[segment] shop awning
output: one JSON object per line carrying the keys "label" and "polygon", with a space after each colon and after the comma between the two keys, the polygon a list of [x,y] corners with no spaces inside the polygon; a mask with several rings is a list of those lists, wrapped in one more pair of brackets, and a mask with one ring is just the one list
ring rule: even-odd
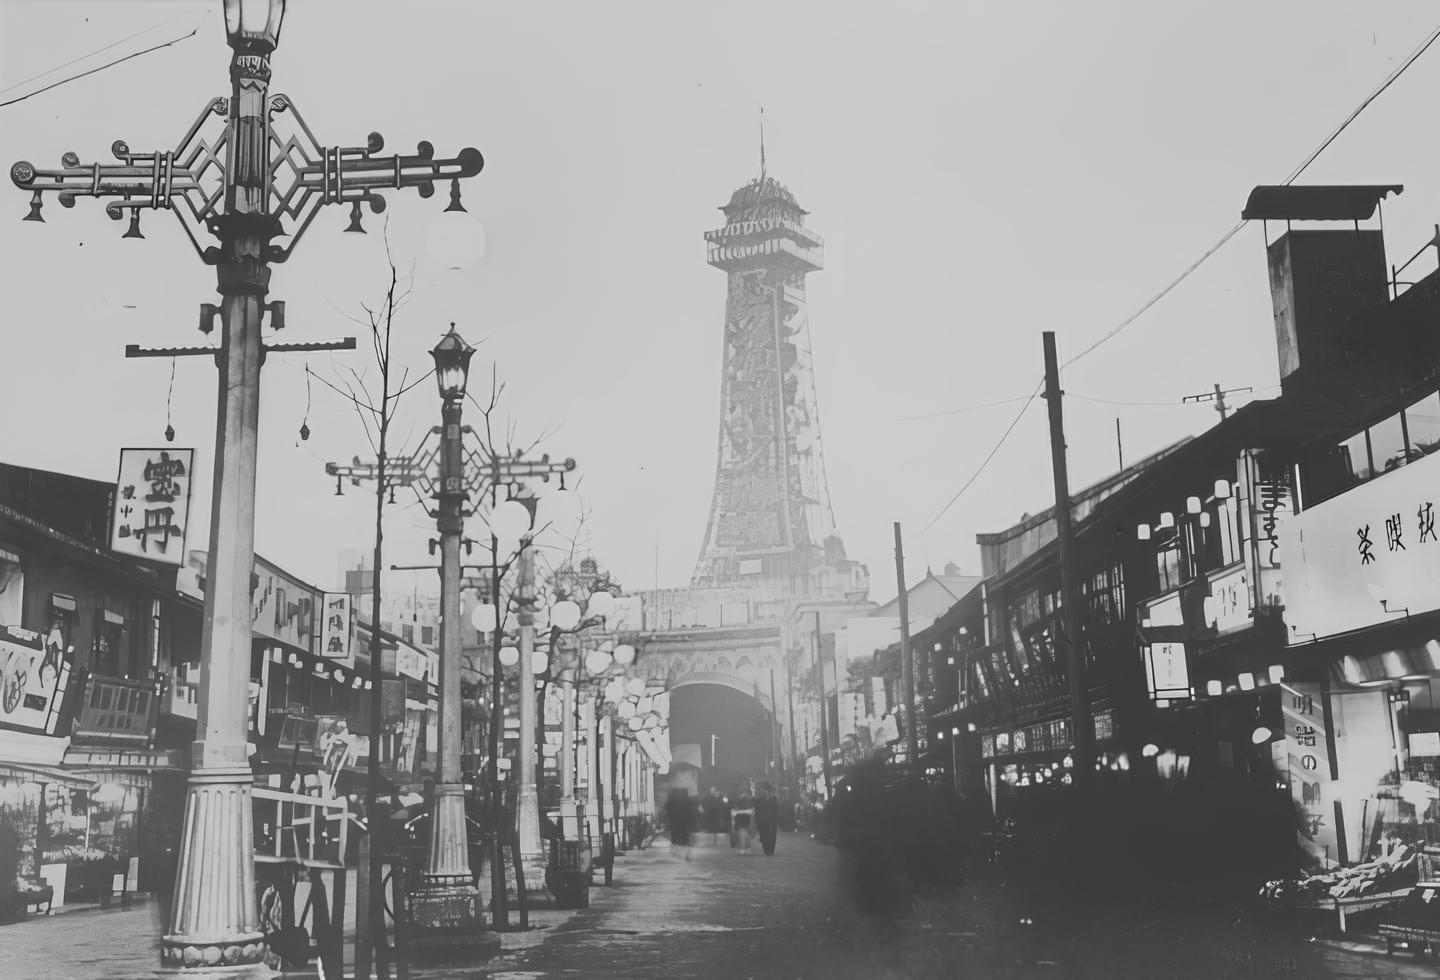
{"label": "shop awning", "polygon": [[70,789],[92,790],[98,786],[98,782],[88,775],[54,767],[0,761],[0,780],[45,783],[63,786]]}

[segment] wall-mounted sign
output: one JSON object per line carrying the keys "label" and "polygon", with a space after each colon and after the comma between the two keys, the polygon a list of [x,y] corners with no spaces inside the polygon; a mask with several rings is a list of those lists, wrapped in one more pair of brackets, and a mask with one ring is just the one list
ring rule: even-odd
{"label": "wall-mounted sign", "polygon": [[110,547],[112,551],[152,561],[182,566],[185,559],[185,541],[194,451],[190,449],[147,449],[127,448],[121,450],[119,470],[112,514]]}
{"label": "wall-mounted sign", "polygon": [[1181,643],[1154,643],[1144,647],[1144,652],[1148,692],[1152,700],[1167,700],[1188,699],[1191,695],[1187,657],[1185,645]]}
{"label": "wall-mounted sign", "polygon": [[1246,566],[1238,563],[1228,570],[1209,576],[1210,595],[1205,602],[1205,617],[1208,625],[1222,635],[1251,626],[1254,618],[1253,599]]}
{"label": "wall-mounted sign", "polygon": [[1290,642],[1309,642],[1312,636],[1324,637],[1394,620],[1403,611],[1411,617],[1440,608],[1440,542],[1436,519],[1440,512],[1436,483],[1440,476],[1440,456],[1431,454],[1288,518],[1280,538],[1280,553],[1285,572],[1285,618],[1291,628]]}
{"label": "wall-mounted sign", "polygon": [[350,665],[354,664],[351,596],[346,593],[325,593],[323,597],[320,654],[325,658]]}
{"label": "wall-mounted sign", "polygon": [[1163,598],[1151,601],[1146,604],[1142,621],[1142,625],[1155,627],[1166,626],[1185,626],[1184,617],[1179,591]]}
{"label": "wall-mounted sign", "polygon": [[53,630],[54,644],[33,632],[15,627],[0,626],[0,723],[45,734],[54,734],[58,721],[58,708],[70,673],[70,665],[64,658],[64,640]]}
{"label": "wall-mounted sign", "polygon": [[1285,725],[1286,744],[1292,797],[1306,815],[1298,834],[1332,859],[1339,859],[1327,741],[1325,735],[1321,690],[1318,683],[1287,682],[1281,685],[1281,704]]}

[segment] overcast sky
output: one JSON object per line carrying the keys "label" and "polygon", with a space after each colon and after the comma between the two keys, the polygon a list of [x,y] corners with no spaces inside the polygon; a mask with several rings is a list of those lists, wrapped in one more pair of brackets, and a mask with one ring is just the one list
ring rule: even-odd
{"label": "overcast sky", "polygon": [[[1282,181],[1437,25],[1429,3],[1215,2],[1178,7],[1148,3],[575,2],[532,4],[291,0],[271,88],[290,95],[321,142],[355,147],[377,129],[396,153],[429,139],[442,157],[474,145],[488,164],[464,189],[465,204],[488,230],[488,257],[466,274],[419,268],[421,291],[396,324],[396,360],[419,372],[450,320],[478,347],[471,389],[485,388],[491,363],[507,385],[502,404],[523,440],[549,432],[544,450],[578,459],[593,551],[629,589],[687,585],[702,539],[714,479],[725,275],[705,265],[702,232],[722,224],[717,207],[758,171],[758,111],[764,106],[769,172],[792,189],[826,243],[826,269],[809,277],[809,309],[829,487],[849,555],[870,565],[875,599],[894,595],[892,521],[904,523],[911,581],[950,560],[978,573],[975,532],[998,530],[1052,503],[1044,401],[1036,399],[975,484],[935,521],[1012,421],[1020,402],[941,416],[952,409],[1029,395],[1043,373],[1041,331],[1056,331],[1062,361],[1082,352],[1179,274],[1234,224],[1252,186]],[[137,242],[91,198],[68,211],[49,201],[45,224],[25,223],[26,194],[0,191],[0,265],[6,272],[0,460],[113,481],[120,446],[163,445],[171,361],[123,359],[124,345],[195,345],[197,304],[217,301],[213,279],[169,214],[145,214]],[[63,151],[107,163],[116,138],[137,150],[172,149],[211,96],[230,94],[220,2],[0,2],[0,102],[199,28],[190,38],[0,109],[0,159],[56,167]],[[1073,488],[1115,471],[1117,416],[1127,462],[1216,422],[1213,407],[1180,402],[1219,383],[1270,397],[1278,380],[1261,227],[1248,227],[1166,299],[1063,374]],[[336,551],[370,545],[372,501],[356,489],[337,499],[322,463],[370,453],[355,413],[319,384],[307,393],[303,355],[272,355],[264,370],[257,538],[258,551],[323,587],[336,585]],[[1396,81],[1307,171],[1300,183],[1404,182],[1384,212],[1392,261],[1420,249],[1440,215],[1434,99],[1440,85],[1440,45]],[[368,237],[341,235],[347,213],[330,207],[273,277],[271,298],[287,300],[287,342],[354,334],[352,300],[378,292],[380,217],[367,214]],[[217,376],[204,357],[177,362],[170,411],[177,447],[195,447],[201,472],[189,546],[206,547]],[[446,197],[389,192],[394,249],[408,266]],[[413,506],[390,518],[393,562],[421,562],[434,524]],[[439,416],[429,381],[405,400],[399,432],[413,443]],[[368,361],[357,353],[308,359],[325,376]],[[308,397],[310,440],[297,439]]]}

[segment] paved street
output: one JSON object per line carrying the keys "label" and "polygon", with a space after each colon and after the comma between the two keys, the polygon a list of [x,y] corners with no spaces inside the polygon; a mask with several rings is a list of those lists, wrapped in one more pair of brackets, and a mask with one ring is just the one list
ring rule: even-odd
{"label": "paved street", "polygon": [[[837,852],[799,836],[782,836],[776,856],[740,855],[725,845],[696,847],[689,862],[663,845],[619,859],[613,886],[594,888],[589,911],[539,913],[537,930],[505,934],[503,954],[483,967],[411,971],[416,980],[538,980],[563,977],[690,978],[891,978],[968,977],[990,980],[1073,977],[1197,980],[1270,977],[1434,978],[1435,965],[1403,953],[1388,959],[1360,941],[1246,940],[1242,934],[1200,922],[1111,922],[1108,928],[1066,941],[1042,919],[1032,926],[1022,925],[1026,900],[1008,890],[974,884],[949,897],[918,900],[913,914],[894,922],[857,913],[841,886]],[[28,980],[136,980],[158,976],[156,904],[147,903],[128,908],[67,913],[0,928],[0,977]]]}

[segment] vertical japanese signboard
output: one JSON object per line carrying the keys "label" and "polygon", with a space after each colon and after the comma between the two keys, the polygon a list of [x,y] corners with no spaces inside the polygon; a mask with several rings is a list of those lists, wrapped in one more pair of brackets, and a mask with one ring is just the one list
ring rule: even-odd
{"label": "vertical japanese signboard", "polygon": [[1326,856],[1332,862],[1340,859],[1335,822],[1331,774],[1319,683],[1285,682],[1281,692],[1292,799],[1303,809],[1305,820],[1299,832],[1303,839]]}
{"label": "vertical japanese signboard", "polygon": [[352,665],[354,661],[352,640],[353,636],[351,596],[346,593],[324,593],[320,653],[322,657]]}
{"label": "vertical japanese signboard", "polygon": [[188,517],[194,451],[190,449],[145,449],[127,448],[121,450],[119,470],[112,514],[110,547],[112,551],[152,561],[176,565],[184,564],[186,528]]}

